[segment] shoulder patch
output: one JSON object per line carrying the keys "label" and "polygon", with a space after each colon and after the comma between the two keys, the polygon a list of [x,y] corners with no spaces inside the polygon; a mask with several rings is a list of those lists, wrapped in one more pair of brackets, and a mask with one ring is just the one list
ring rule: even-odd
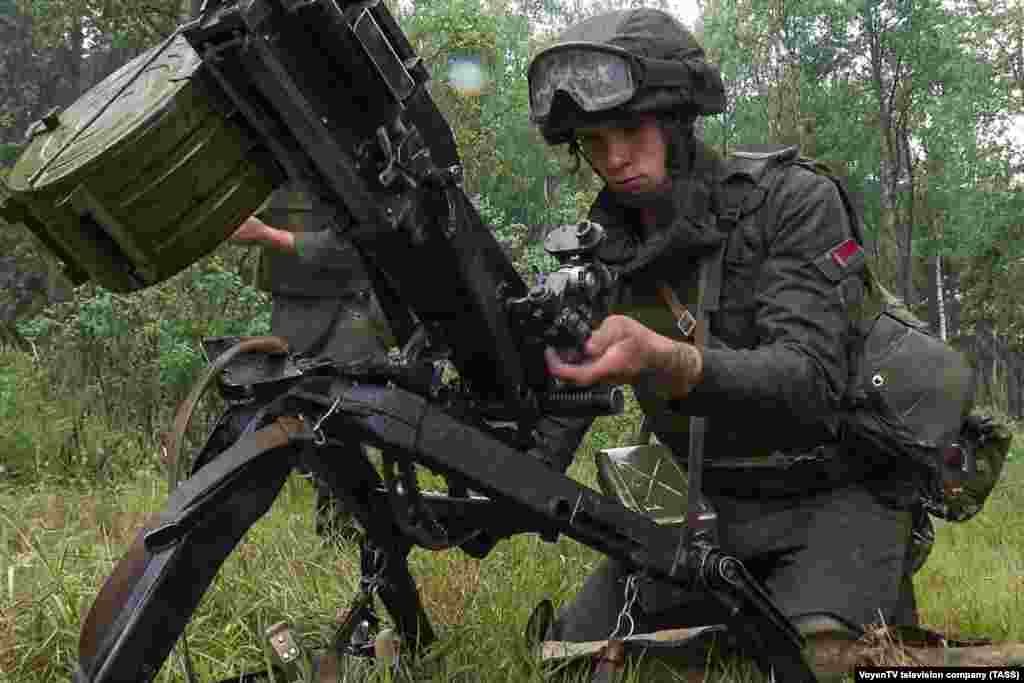
{"label": "shoulder patch", "polygon": [[834,246],[813,261],[820,271],[833,282],[838,282],[849,274],[859,272],[867,260],[863,249],[854,239],[850,238]]}

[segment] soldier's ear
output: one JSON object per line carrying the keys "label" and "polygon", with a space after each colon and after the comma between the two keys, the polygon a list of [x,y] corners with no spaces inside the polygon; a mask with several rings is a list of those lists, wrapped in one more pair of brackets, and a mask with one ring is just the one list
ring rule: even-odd
{"label": "soldier's ear", "polygon": [[658,123],[666,143],[666,172],[673,177],[681,175],[692,167],[694,150],[695,137],[694,126],[696,119],[696,114],[687,110],[675,110],[658,116]]}

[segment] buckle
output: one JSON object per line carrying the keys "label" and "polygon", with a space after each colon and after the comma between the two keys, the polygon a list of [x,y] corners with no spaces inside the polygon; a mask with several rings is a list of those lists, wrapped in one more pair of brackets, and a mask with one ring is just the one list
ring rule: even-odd
{"label": "buckle", "polygon": [[731,207],[722,211],[719,215],[719,219],[736,225],[743,218],[742,207]]}
{"label": "buckle", "polygon": [[274,624],[266,629],[265,636],[276,664],[285,671],[286,680],[312,681],[312,665],[308,655],[295,636],[289,623],[283,621]]}
{"label": "buckle", "polygon": [[677,327],[687,340],[692,340],[697,326],[697,321],[689,311],[684,309],[677,320]]}

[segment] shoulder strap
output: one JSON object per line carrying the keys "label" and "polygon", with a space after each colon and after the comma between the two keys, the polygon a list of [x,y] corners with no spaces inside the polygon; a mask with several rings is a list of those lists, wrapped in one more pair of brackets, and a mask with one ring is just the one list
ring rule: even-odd
{"label": "shoulder strap", "polygon": [[829,166],[817,160],[805,157],[798,157],[794,163],[819,175],[827,177],[836,187],[849,217],[854,238],[860,246],[864,246],[865,242],[861,217],[854,204],[845,183],[840,177],[833,172]]}
{"label": "shoulder strap", "polygon": [[799,149],[795,146],[763,145],[740,146],[725,162],[723,174],[719,182],[718,206],[717,215],[719,227],[726,231],[734,229],[741,220],[756,213],[765,203],[778,176],[775,171],[787,167],[799,158]]}
{"label": "shoulder strap", "polygon": [[[865,242],[861,217],[843,180],[825,164],[817,160],[799,155],[799,149],[795,146],[782,147],[766,145],[741,147],[728,159],[720,188],[719,227],[726,231],[734,229],[740,221],[754,214],[764,205],[775,184],[782,176],[781,172],[792,166],[798,166],[830,180],[837,189],[849,219],[854,241],[863,248]],[[764,223],[773,223],[777,217],[767,214],[760,218]],[[866,278],[872,277],[865,266]]]}
{"label": "shoulder strap", "polygon": [[680,300],[674,288],[663,281],[658,283],[657,290],[662,300],[676,317],[678,329],[686,340],[698,346],[703,346],[706,340],[707,322],[707,315],[718,310],[720,298],[722,270],[725,248],[724,242],[710,252],[701,260],[699,268],[697,301],[692,312]]}

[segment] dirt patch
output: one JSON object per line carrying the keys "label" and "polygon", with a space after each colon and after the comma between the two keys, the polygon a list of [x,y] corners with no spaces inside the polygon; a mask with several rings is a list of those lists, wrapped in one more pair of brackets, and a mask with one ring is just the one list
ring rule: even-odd
{"label": "dirt patch", "polygon": [[480,561],[452,554],[443,571],[419,577],[419,586],[424,606],[428,614],[435,618],[439,624],[459,624],[465,620],[465,609],[468,598],[478,589],[480,581]]}
{"label": "dirt patch", "polygon": [[119,544],[126,546],[132,542],[137,535],[139,530],[146,522],[149,517],[147,513],[139,512],[116,511],[112,513],[109,530],[111,534],[111,540]]}
{"label": "dirt patch", "polygon": [[39,522],[42,527],[49,530],[61,530],[65,528],[67,524],[67,499],[63,496],[52,494],[47,497],[45,506]]}
{"label": "dirt patch", "polygon": [[23,651],[25,646],[24,639],[19,640],[16,630],[16,617],[40,609],[39,604],[28,598],[22,598],[14,601],[12,605],[0,610],[0,674],[25,673],[32,673],[44,672],[51,668],[51,653],[39,651],[26,661]]}
{"label": "dirt patch", "polygon": [[13,671],[17,662],[15,624],[15,615],[21,607],[16,603],[7,609],[0,609],[0,673]]}

